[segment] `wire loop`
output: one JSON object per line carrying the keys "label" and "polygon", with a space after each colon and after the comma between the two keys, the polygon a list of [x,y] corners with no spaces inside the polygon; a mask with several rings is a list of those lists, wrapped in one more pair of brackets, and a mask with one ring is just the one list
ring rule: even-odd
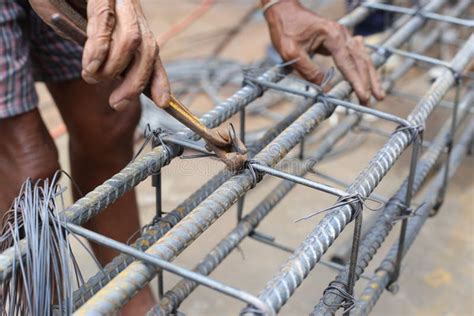
{"label": "wire loop", "polygon": [[[335,204],[329,207],[319,211],[310,214],[296,220],[295,223],[300,221],[309,219],[315,216],[343,206],[350,205],[353,211],[351,218],[349,222],[352,221],[359,216],[363,209],[365,207],[371,211],[375,211],[374,212],[382,210],[385,206],[384,202],[374,198],[369,197],[365,199],[362,195],[358,193],[350,194],[339,198]],[[365,200],[369,200],[380,204],[376,207],[373,207],[367,204]]]}
{"label": "wire loop", "polygon": [[[328,286],[323,293],[323,297],[322,301],[324,305],[330,308],[343,308],[345,313],[349,311],[354,307],[356,301],[354,296],[348,292],[348,285],[342,281],[334,280]],[[330,294],[343,298],[341,303],[331,304],[327,302],[327,295]]]}

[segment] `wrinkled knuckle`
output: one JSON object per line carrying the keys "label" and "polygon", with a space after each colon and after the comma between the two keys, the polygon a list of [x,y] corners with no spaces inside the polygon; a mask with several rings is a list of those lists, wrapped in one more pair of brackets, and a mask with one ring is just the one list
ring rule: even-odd
{"label": "wrinkled knuckle", "polygon": [[147,36],[144,40],[147,45],[143,53],[145,54],[145,58],[153,60],[155,60],[158,58],[159,54],[159,50],[158,46],[155,41],[152,40],[154,39]]}
{"label": "wrinkled knuckle", "polygon": [[364,91],[359,94],[359,98],[360,100],[363,104],[367,104],[370,98],[370,92]]}
{"label": "wrinkled knuckle", "polygon": [[107,29],[111,29],[115,23],[115,19],[116,19],[115,13],[109,5],[105,5],[100,7],[96,10],[96,11],[95,17],[100,23],[103,27]]}
{"label": "wrinkled knuckle", "polygon": [[344,38],[343,33],[342,33],[338,31],[335,31],[330,34],[332,39],[337,42],[340,43],[344,41]]}
{"label": "wrinkled knuckle", "polygon": [[138,47],[141,43],[142,42],[142,38],[139,30],[138,29],[135,29],[128,31],[126,35],[126,46],[130,48],[134,48]]}
{"label": "wrinkled knuckle", "polygon": [[292,60],[297,58],[298,56],[298,49],[294,46],[289,46],[282,51],[282,55],[283,59],[289,61],[287,60]]}
{"label": "wrinkled knuckle", "polygon": [[140,80],[141,81],[136,81],[130,84],[124,94],[126,99],[133,99],[138,97],[146,87],[146,83]]}

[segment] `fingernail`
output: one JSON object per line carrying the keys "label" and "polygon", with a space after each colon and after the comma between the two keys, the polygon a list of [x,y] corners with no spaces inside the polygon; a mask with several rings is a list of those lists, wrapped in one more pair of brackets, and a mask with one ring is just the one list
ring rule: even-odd
{"label": "fingernail", "polygon": [[117,111],[121,111],[123,110],[129,105],[130,101],[126,99],[121,100],[113,104],[111,104],[112,108],[113,108]]}
{"label": "fingernail", "polygon": [[99,60],[95,59],[89,63],[85,69],[85,71],[89,73],[93,73],[97,72],[97,71],[101,65],[101,62]]}
{"label": "fingernail", "polygon": [[99,81],[91,76],[85,71],[82,71],[82,77],[87,83],[91,84],[95,84],[99,83]]}

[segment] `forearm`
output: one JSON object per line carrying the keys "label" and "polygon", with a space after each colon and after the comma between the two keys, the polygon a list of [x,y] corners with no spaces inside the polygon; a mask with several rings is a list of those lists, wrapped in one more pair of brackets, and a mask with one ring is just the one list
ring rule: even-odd
{"label": "forearm", "polygon": [[315,13],[308,10],[302,6],[299,0],[260,0],[264,16],[270,28],[274,27],[274,25],[279,23],[276,21],[283,19],[287,17],[297,16],[297,12],[305,11],[310,12],[313,16]]}
{"label": "forearm", "polygon": [[267,19],[270,14],[271,16],[271,12],[281,10],[286,5],[290,4],[300,6],[299,0],[260,0],[261,6],[264,14]]}

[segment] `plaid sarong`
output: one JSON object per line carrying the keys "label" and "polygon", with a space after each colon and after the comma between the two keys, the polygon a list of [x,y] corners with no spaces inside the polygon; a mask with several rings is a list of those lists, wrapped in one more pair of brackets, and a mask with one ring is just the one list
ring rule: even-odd
{"label": "plaid sarong", "polygon": [[76,44],[60,37],[36,15],[26,0],[0,0],[0,119],[17,115],[34,109],[38,103],[38,97],[34,85],[34,81],[54,82],[64,81],[79,78],[81,74],[81,68],[82,48]]}

